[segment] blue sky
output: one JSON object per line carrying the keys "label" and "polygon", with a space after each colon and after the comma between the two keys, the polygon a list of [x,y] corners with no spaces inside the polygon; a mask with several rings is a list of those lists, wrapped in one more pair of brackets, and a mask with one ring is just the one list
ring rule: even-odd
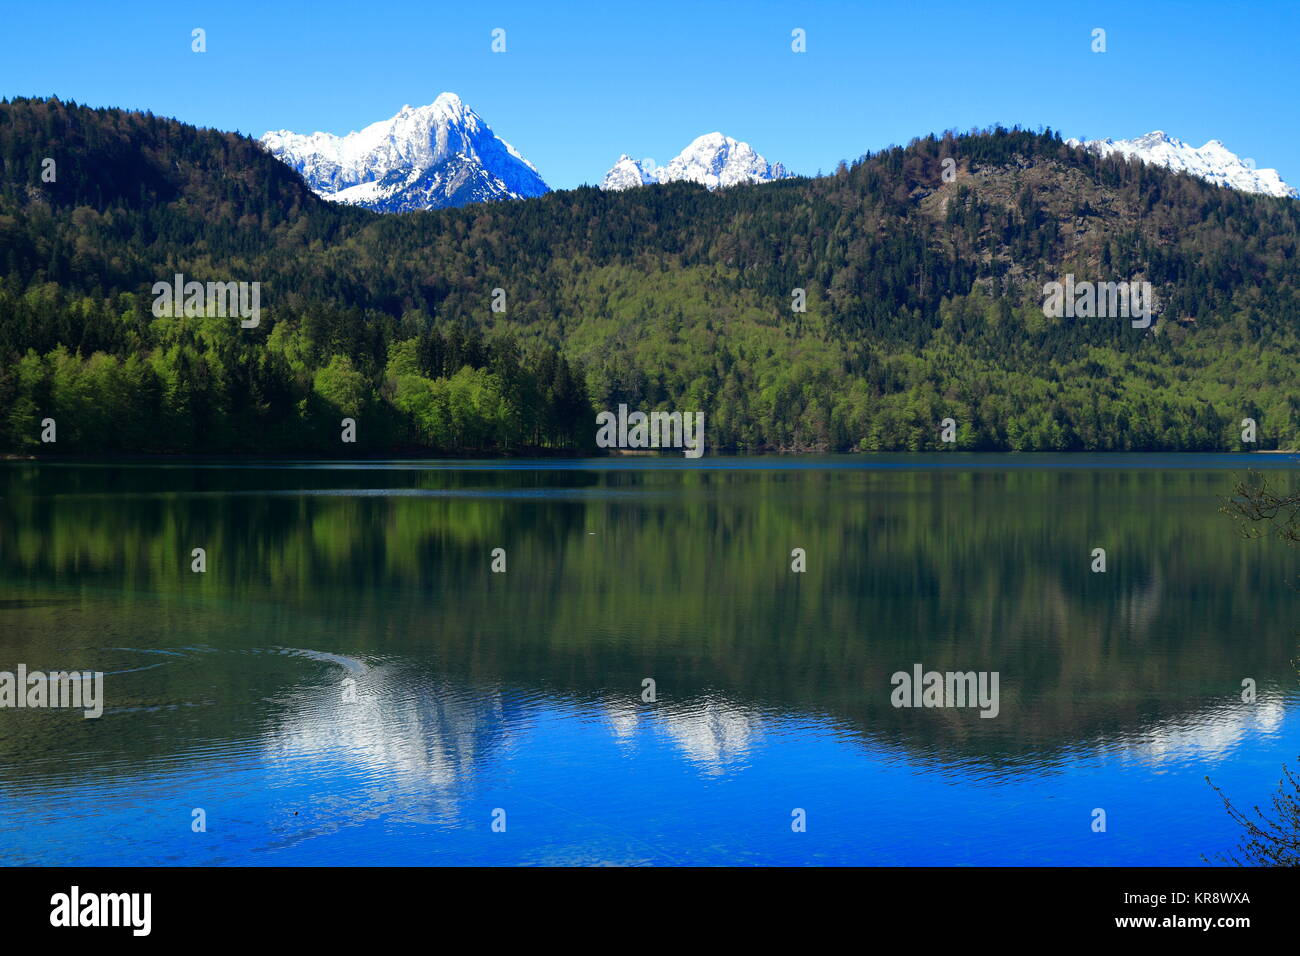
{"label": "blue sky", "polygon": [[[1295,103],[1300,84],[1300,3],[971,2],[714,2],[590,3],[292,2],[42,2],[8,4],[0,20],[0,95],[56,95],[92,105],[148,109],[192,123],[259,135],[269,129],[346,132],[455,91],[559,189],[598,180],[621,152],[665,162],[698,135],[720,129],[802,174],[833,170],[837,161],[934,131],[1000,123],[1059,128],[1066,135],[1127,138],[1159,128],[1198,146],[1212,138],[1300,186],[1300,130]],[[206,29],[208,53],[192,53],[190,30]],[[807,53],[791,53],[791,30],[806,30]],[[506,29],[506,53],[491,53],[491,30]],[[1106,29],[1107,53],[1091,52],[1091,32]]]}

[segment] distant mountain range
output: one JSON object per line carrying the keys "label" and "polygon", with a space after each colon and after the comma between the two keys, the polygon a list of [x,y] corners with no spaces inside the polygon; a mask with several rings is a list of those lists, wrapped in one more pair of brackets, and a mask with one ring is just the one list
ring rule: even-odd
{"label": "distant mountain range", "polygon": [[623,154],[604,177],[600,188],[607,190],[619,190],[658,183],[685,181],[698,183],[711,190],[743,183],[760,183],[793,176],[781,163],[770,164],[749,145],[717,132],[699,136],[665,166],[654,166]]}
{"label": "distant mountain range", "polygon": [[[329,133],[298,134],[287,130],[268,132],[260,138],[270,152],[300,173],[313,191],[325,199],[387,212],[454,207],[470,203],[537,196],[550,190],[537,171],[513,146],[498,137],[484,120],[453,93],[442,93],[431,105],[414,108],[406,106],[395,116],[342,137]],[[765,182],[794,175],[779,163],[769,163],[748,144],[716,132],[698,137],[664,167],[622,156],[602,180],[601,189],[624,189],[649,184],[682,181],[697,182],[710,190],[742,183]]]}
{"label": "distant mountain range", "polygon": [[1103,156],[1117,154],[1181,172],[1186,172],[1213,183],[1247,192],[1264,194],[1279,197],[1300,198],[1300,192],[1283,181],[1275,169],[1257,169],[1252,160],[1244,160],[1229,150],[1216,138],[1198,149],[1158,130],[1134,139],[1117,141],[1110,139],[1082,141],[1076,139],[1066,140],[1069,144],[1084,147]]}
{"label": "distant mountain range", "polygon": [[[265,133],[260,139],[270,152],[300,173],[313,191],[325,199],[387,212],[454,207],[470,203],[538,196],[550,190],[535,168],[454,93],[442,93],[430,106],[405,107],[395,116],[342,137],[322,131],[308,135],[283,130]],[[695,182],[711,190],[743,183],[762,183],[794,176],[782,163],[770,163],[746,143],[714,131],[697,138],[664,166],[623,154],[602,178],[600,189],[619,190],[678,181]],[[1257,169],[1251,160],[1244,160],[1214,139],[1197,149],[1159,130],[1132,140],[1066,141],[1104,156],[1117,154],[1190,174],[1227,188],[1279,197],[1300,198],[1300,192],[1282,180],[1275,169]]]}

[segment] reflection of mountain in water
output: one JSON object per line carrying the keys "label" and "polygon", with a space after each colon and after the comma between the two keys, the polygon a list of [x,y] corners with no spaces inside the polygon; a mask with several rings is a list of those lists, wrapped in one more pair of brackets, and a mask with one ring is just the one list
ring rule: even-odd
{"label": "reflection of mountain in water", "polygon": [[[1233,473],[1190,470],[1180,457],[1178,470],[782,470],[449,470],[448,466],[204,469],[15,467],[0,490],[1,572],[31,599],[80,595],[72,608],[0,608],[0,636],[35,663],[55,634],[102,648],[107,627],[142,647],[202,643],[223,651],[258,641],[389,663],[366,675],[382,682],[364,705],[306,704],[281,694],[296,678],[266,673],[259,697],[239,656],[220,652],[195,677],[169,664],[109,692],[144,706],[196,705],[183,734],[158,733],[116,740],[124,759],[146,759],[221,740],[257,740],[269,716],[285,756],[320,754],[452,785],[510,737],[510,700],[540,695],[607,707],[615,732],[629,738],[642,721],[666,734],[687,761],[717,773],[742,764],[768,726],[757,714],[822,717],[880,746],[899,747],[927,762],[973,761],[1010,768],[1079,746],[1131,741],[1146,733],[1211,735],[1227,727],[1242,675],[1258,679],[1263,701],[1291,692],[1298,601],[1288,551],[1238,539],[1216,509]],[[935,670],[998,670],[1003,714],[987,721],[973,711],[895,709],[889,704],[890,674],[918,662]],[[606,702],[637,699],[645,676],[657,680],[662,700],[654,714]],[[188,547],[201,540],[209,551],[209,571],[200,584],[188,570]],[[69,748],[89,741],[90,730],[63,722],[56,731]],[[487,557],[496,546],[509,552],[509,573],[491,575]],[[376,489],[366,496],[292,495],[295,490]],[[791,574],[788,553],[797,545],[808,553],[808,573]],[[1108,573],[1090,574],[1090,552],[1106,546]],[[437,491],[437,496],[389,495],[381,489]]]}
{"label": "reflection of mountain in water", "polygon": [[614,737],[622,744],[631,745],[639,731],[650,728],[667,736],[681,755],[705,775],[718,776],[743,766],[746,759],[765,734],[764,721],[751,710],[715,695],[683,703],[637,706],[627,703],[605,702],[603,708]]}
{"label": "reflection of mountain in water", "polygon": [[440,816],[455,817],[457,803],[491,759],[510,748],[514,729],[524,718],[525,709],[493,687],[466,687],[427,673],[383,663],[356,677],[356,696],[353,702],[345,700],[342,687],[296,696],[297,706],[277,718],[276,725],[265,736],[265,754],[272,762],[293,768],[294,774],[322,772],[401,791],[428,793]]}
{"label": "reflection of mountain in water", "polygon": [[1114,748],[1144,764],[1169,764],[1222,760],[1250,734],[1276,734],[1282,726],[1288,703],[1281,695],[1271,695],[1249,703],[1227,701],[1200,712],[1181,716],[1135,732],[1113,743]]}

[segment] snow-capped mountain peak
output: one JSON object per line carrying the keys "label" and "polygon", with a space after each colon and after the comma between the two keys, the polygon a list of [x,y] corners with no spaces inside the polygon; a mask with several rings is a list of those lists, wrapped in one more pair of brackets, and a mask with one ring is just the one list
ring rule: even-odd
{"label": "snow-capped mountain peak", "polygon": [[624,153],[600,183],[602,189],[615,190],[650,184],[683,181],[700,183],[710,190],[742,183],[765,182],[794,175],[779,163],[770,164],[748,144],[716,132],[699,136],[667,164],[649,168]]}
{"label": "snow-capped mountain peak", "polygon": [[623,153],[607,173],[599,186],[603,190],[621,190],[655,182],[653,175],[647,172],[642,163]]}
{"label": "snow-capped mountain peak", "polygon": [[1134,139],[1117,141],[1109,138],[1100,140],[1082,141],[1075,139],[1066,140],[1069,145],[1084,147],[1103,156],[1116,154],[1192,174],[1213,183],[1243,191],[1281,197],[1300,198],[1300,192],[1283,181],[1275,169],[1260,169],[1255,167],[1253,160],[1243,159],[1228,149],[1220,140],[1212,139],[1198,149],[1158,129]]}
{"label": "snow-capped mountain peak", "polygon": [[483,119],[454,93],[443,92],[430,105],[415,107],[406,104],[392,117],[343,136],[327,133],[300,134],[285,130],[265,133],[261,140],[272,153],[301,173],[311,188],[324,198],[389,211],[448,207],[477,201],[534,196],[549,191],[535,169],[513,146],[496,136]]}

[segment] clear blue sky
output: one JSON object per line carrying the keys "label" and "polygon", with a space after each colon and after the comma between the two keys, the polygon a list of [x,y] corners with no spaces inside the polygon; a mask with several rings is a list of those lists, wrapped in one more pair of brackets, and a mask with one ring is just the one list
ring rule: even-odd
{"label": "clear blue sky", "polygon": [[[1129,138],[1158,128],[1198,146],[1213,137],[1300,187],[1300,3],[1271,0],[1235,5],[1224,2],[844,2],[612,2],[587,4],[455,2],[119,2],[8,2],[0,20],[0,95],[56,95],[91,105],[149,109],[187,122],[259,135],[269,129],[346,132],[455,91],[559,189],[598,180],[621,152],[666,162],[697,135],[716,130],[749,142],[763,155],[802,173],[830,172],[838,161],[933,131],[993,124],[1047,125],[1074,136]],[[207,54],[190,52],[193,27],[207,30]],[[791,53],[791,29],[807,30],[807,53]],[[1091,53],[1091,30],[1107,30],[1107,53]],[[506,29],[507,53],[491,53],[491,30]]]}

